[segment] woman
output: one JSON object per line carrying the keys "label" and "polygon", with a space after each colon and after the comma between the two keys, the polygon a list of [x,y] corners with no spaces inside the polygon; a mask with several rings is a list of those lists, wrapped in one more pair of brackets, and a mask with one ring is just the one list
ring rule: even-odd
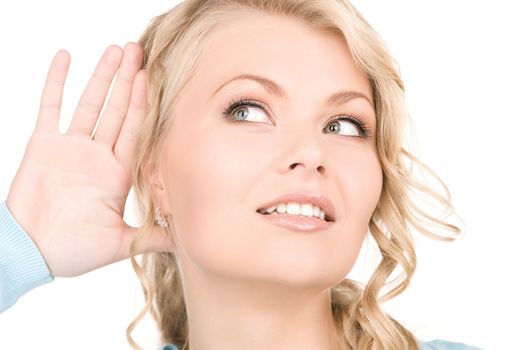
{"label": "woman", "polygon": [[[403,83],[380,37],[346,0],[207,1],[190,0],[153,19],[137,44],[108,48],[82,96],[65,136],[57,130],[63,85],[69,65],[69,54],[60,50],[52,62],[43,94],[37,123],[1,213],[6,261],[4,309],[15,303],[19,295],[54,278],[76,276],[129,257],[144,287],[146,307],[128,328],[128,340],[135,349],[139,348],[130,333],[147,311],[153,314],[167,348],[191,349],[476,349],[461,343],[439,340],[424,343],[380,308],[380,303],[397,296],[407,287],[417,262],[408,227],[409,223],[431,239],[452,240],[455,236],[438,236],[424,227],[434,223],[457,234],[458,227],[425,214],[408,194],[415,190],[432,195],[450,210],[451,203],[412,177],[410,165],[426,167],[402,147],[404,126],[407,120]],[[366,286],[345,278],[352,268],[368,230],[375,239],[383,258]],[[141,226],[133,229],[122,220],[125,201],[132,185],[135,189]],[[378,294],[397,265],[406,273],[383,298]],[[120,66],[116,83],[99,124],[94,130],[113,76]],[[133,257],[143,253],[141,267]]]}

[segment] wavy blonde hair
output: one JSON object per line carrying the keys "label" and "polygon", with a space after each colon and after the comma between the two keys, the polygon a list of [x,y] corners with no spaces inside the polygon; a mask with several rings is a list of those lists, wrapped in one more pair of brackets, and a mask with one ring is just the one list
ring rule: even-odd
{"label": "wavy blonde hair", "polygon": [[[181,91],[195,73],[207,39],[216,27],[233,19],[242,18],[243,14],[258,14],[280,16],[291,16],[320,31],[337,35],[347,44],[358,66],[367,73],[372,87],[377,123],[377,150],[383,173],[383,186],[378,204],[369,222],[369,229],[378,246],[382,258],[366,285],[346,278],[331,288],[332,309],[342,348],[359,350],[372,349],[418,349],[418,339],[397,321],[381,310],[380,303],[391,299],[403,292],[408,286],[416,267],[416,256],[409,225],[430,238],[443,241],[451,241],[461,232],[459,228],[424,211],[410,196],[410,192],[419,192],[436,200],[446,209],[452,209],[449,190],[437,175],[403,147],[404,134],[409,118],[404,98],[404,85],[394,61],[379,35],[353,6],[346,0],[186,0],[164,13],[153,18],[138,41],[144,52],[142,68],[148,71],[148,112],[138,138],[133,161],[132,179],[141,227],[131,247],[131,263],[140,280],[146,301],[146,305],[128,327],[126,332],[128,341],[134,349],[141,349],[131,337],[131,332],[149,311],[160,329],[161,341],[172,343],[182,350],[189,349],[189,328],[176,252],[151,252],[142,254],[141,267],[136,260],[138,240],[147,240],[155,225],[153,194],[147,180],[149,172],[157,163],[162,145],[173,119],[169,117]],[[413,165],[432,174],[446,190],[446,197],[432,190],[427,184],[416,179],[413,173]],[[454,233],[449,236],[438,235],[426,229],[431,223]],[[387,279],[399,264],[405,275],[387,283]],[[390,283],[392,287],[384,296],[378,296],[381,289]]]}

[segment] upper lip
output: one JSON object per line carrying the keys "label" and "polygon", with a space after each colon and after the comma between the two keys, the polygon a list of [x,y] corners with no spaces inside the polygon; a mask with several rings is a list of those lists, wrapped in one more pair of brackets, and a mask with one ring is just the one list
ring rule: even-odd
{"label": "upper lip", "polygon": [[265,209],[271,207],[280,203],[287,203],[291,202],[302,203],[309,203],[317,206],[321,208],[325,213],[327,221],[335,221],[335,210],[333,205],[328,198],[318,193],[314,192],[300,191],[286,194],[276,198],[262,205],[258,210]]}

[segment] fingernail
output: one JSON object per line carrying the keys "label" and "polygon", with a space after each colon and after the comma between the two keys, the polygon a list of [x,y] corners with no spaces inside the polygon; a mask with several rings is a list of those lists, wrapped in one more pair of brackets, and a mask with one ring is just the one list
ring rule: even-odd
{"label": "fingernail", "polygon": [[122,49],[119,47],[115,45],[111,45],[106,51],[106,55],[107,59],[111,62],[114,62],[120,60],[121,52]]}

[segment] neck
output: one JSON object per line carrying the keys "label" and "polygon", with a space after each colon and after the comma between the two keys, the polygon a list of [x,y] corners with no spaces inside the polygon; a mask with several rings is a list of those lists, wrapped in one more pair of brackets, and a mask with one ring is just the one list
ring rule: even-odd
{"label": "neck", "polygon": [[189,340],[191,350],[274,350],[295,349],[344,350],[340,345],[331,309],[330,290],[319,286],[293,286],[274,283],[251,281],[244,279],[228,279],[192,274],[191,280],[184,281],[184,289],[189,325]]}

